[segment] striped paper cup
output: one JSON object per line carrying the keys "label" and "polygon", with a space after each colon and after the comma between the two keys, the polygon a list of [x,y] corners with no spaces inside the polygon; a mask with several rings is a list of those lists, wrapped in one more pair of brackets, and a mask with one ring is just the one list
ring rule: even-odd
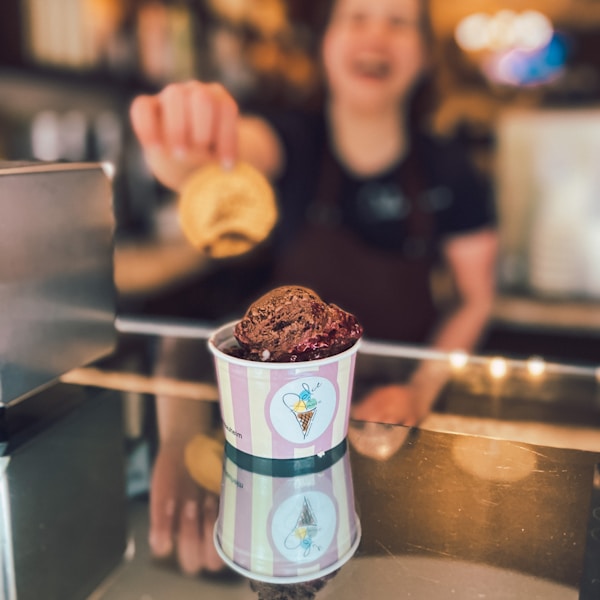
{"label": "striped paper cup", "polygon": [[324,577],[340,568],[354,555],[360,541],[360,522],[355,510],[350,463],[347,452],[331,466],[319,472],[293,477],[275,477],[248,470],[227,457],[224,465],[219,513],[214,532],[215,547],[225,563],[237,572],[249,578],[270,583],[299,583]]}
{"label": "striped paper cup", "polygon": [[233,330],[236,323],[230,323],[217,330],[209,339],[209,347],[214,356],[218,383],[221,409],[226,441],[240,453],[272,459],[294,459],[299,460],[321,455],[342,443],[347,435],[356,354],[360,342],[347,350],[331,357],[311,361],[291,363],[257,362],[234,357],[221,350],[234,344]]}

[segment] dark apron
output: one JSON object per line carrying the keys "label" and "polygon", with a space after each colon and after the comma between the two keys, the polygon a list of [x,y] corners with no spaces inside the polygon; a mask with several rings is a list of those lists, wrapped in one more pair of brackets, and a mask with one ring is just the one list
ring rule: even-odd
{"label": "dark apron", "polygon": [[417,344],[427,342],[438,316],[432,296],[430,277],[435,258],[433,239],[433,216],[417,202],[424,190],[423,179],[412,151],[400,169],[399,176],[402,180],[401,190],[410,201],[410,211],[406,219],[407,233],[404,251],[394,251],[375,247],[362,240],[359,235],[345,227],[339,226],[339,197],[342,173],[339,165],[328,149],[324,154],[316,195],[307,212],[307,222],[279,258],[275,273],[275,285],[296,284],[313,288],[324,300],[334,303],[356,315],[365,328],[365,337]]}

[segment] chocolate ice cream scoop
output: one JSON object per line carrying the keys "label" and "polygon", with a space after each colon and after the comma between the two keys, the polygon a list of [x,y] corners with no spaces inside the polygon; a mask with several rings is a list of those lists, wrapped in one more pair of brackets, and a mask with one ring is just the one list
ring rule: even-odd
{"label": "chocolate ice cream scoop", "polygon": [[235,327],[234,334],[243,351],[243,357],[252,360],[279,362],[288,362],[314,360],[337,354],[350,347],[361,337],[363,330],[356,317],[333,304],[327,304],[312,290],[299,286],[284,286],[275,289],[255,301],[248,309],[244,317]]}

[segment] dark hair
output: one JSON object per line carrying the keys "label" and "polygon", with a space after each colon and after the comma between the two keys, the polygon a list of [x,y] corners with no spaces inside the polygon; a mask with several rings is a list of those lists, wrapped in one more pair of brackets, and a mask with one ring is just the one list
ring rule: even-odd
{"label": "dark hair", "polygon": [[[315,29],[317,42],[320,43],[330,22],[335,7],[338,0],[318,0],[315,4],[313,17],[312,19]],[[427,47],[431,50],[434,40],[433,26],[431,19],[430,4],[429,0],[418,0],[420,4],[419,26],[424,40]]]}
{"label": "dark hair", "polygon": [[[435,67],[431,63],[429,69],[424,72],[412,91],[407,110],[409,131],[413,134],[427,125],[427,121],[437,103],[437,90],[435,84]],[[312,17],[314,36],[313,52],[316,57],[320,57],[321,44],[338,0],[318,0],[314,5],[314,12]],[[420,5],[419,26],[426,50],[432,63],[435,53],[435,37],[431,17],[430,0],[418,0]],[[324,79],[317,94],[317,99],[310,104],[322,106],[325,98]]]}

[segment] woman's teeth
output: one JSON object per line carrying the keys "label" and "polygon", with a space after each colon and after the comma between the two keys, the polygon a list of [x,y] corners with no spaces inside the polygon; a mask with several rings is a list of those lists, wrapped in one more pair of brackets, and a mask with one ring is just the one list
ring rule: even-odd
{"label": "woman's teeth", "polygon": [[381,79],[386,77],[390,71],[390,66],[388,61],[371,59],[369,60],[363,60],[355,62],[354,69],[359,75],[369,77]]}

